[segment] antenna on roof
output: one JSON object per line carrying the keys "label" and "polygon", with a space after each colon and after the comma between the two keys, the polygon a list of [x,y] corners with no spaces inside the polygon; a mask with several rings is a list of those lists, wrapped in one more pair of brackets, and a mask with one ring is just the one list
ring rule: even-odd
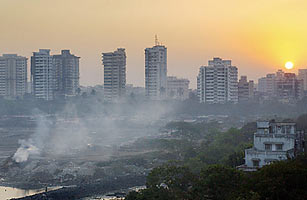
{"label": "antenna on roof", "polygon": [[155,36],[155,46],[158,46],[159,44],[158,36],[156,34]]}

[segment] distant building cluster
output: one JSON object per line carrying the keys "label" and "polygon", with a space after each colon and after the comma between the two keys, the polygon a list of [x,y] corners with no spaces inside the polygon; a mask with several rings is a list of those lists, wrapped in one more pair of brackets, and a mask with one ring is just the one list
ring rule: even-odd
{"label": "distant building cluster", "polygon": [[214,58],[208,62],[208,66],[201,66],[197,78],[197,94],[200,103],[207,103],[211,104],[216,103],[238,103],[250,101],[260,101],[271,100],[286,103],[294,103],[300,100],[306,95],[307,83],[307,69],[300,69],[298,77],[295,73],[286,73],[279,69],[275,74],[268,74],[264,77],[258,79],[258,83],[257,87],[253,80],[248,80],[246,76],[242,76],[238,82],[238,71],[237,67],[231,65],[231,60],[223,60],[220,58]]}
{"label": "distant building cluster", "polygon": [[79,58],[71,54],[69,50],[63,50],[60,55],[50,55],[50,49],[40,49],[39,52],[34,52],[31,58],[31,73],[32,93],[36,98],[41,99],[48,100],[52,100],[57,97],[75,96],[77,94],[79,86]]}
{"label": "distant building cluster", "polygon": [[41,49],[37,52],[33,52],[31,59],[31,64],[30,81],[28,81],[28,58],[14,54],[5,54],[0,57],[0,97],[7,99],[19,99],[28,94],[38,99],[49,100],[53,100],[57,98],[65,98],[79,95],[86,96],[89,94],[93,95],[97,93],[103,96],[103,100],[107,102],[119,102],[127,100],[127,98],[134,99],[155,100],[176,100],[183,101],[188,99],[197,97],[200,103],[213,104],[225,104],[229,103],[233,104],[247,102],[278,101],[284,103],[294,103],[304,98],[307,94],[307,69],[299,69],[298,74],[292,73],[286,73],[279,69],[276,73],[269,73],[264,77],[259,78],[257,83],[245,76],[238,77],[238,68],[232,65],[232,61],[216,57],[208,61],[208,66],[201,66],[197,78],[197,90],[193,90],[189,89],[190,80],[184,78],[180,78],[173,76],[168,76],[167,71],[167,49],[165,45],[160,44],[156,38],[155,46],[145,49],[145,87],[134,87],[126,82],[126,50],[123,48],[119,48],[113,52],[108,52],[102,53],[102,61],[104,76],[104,84],[93,87],[89,89],[80,86],[80,77],[79,62],[80,58],[70,53],[70,50],[62,50],[60,55],[51,55],[49,49]]}
{"label": "distant building cluster", "polygon": [[104,67],[104,100],[108,102],[117,102],[122,100],[125,97],[137,98],[134,96],[144,96],[148,100],[165,100],[170,99],[181,100],[185,100],[189,98],[189,85],[190,81],[188,79],[173,77],[175,76],[167,76],[167,48],[164,46],[156,42],[156,45],[150,48],[145,48],[145,89],[140,87],[134,87],[130,84],[126,84],[126,56],[125,49],[120,48],[113,52],[106,53],[102,53],[102,63]]}
{"label": "distant building cluster", "polygon": [[264,100],[276,100],[281,102],[288,103],[296,102],[297,100],[301,100],[304,96],[304,80],[306,83],[307,77],[307,76],[303,77],[303,69],[300,73],[300,76],[298,76],[294,73],[286,73],[281,70],[279,70],[274,74],[267,74],[266,77],[263,77],[258,80],[258,95]]}

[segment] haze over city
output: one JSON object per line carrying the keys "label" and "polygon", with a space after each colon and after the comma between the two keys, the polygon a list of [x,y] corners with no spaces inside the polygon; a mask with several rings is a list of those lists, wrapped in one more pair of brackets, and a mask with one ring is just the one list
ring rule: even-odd
{"label": "haze over city", "polygon": [[0,199],[23,200],[234,200],[305,200],[307,196],[307,10],[307,0],[0,0]]}
{"label": "haze over city", "polygon": [[239,68],[239,75],[246,75],[250,78],[256,80],[260,77],[283,67],[288,60],[294,63],[293,73],[300,67],[307,67],[307,62],[304,55],[307,44],[306,8],[307,2],[303,0],[261,0],[255,1],[237,0],[233,1],[225,0],[133,0],[64,0],[43,1],[37,0],[0,0],[1,29],[0,36],[0,53],[16,53],[28,57],[35,51],[41,48],[51,49],[54,54],[59,54],[61,49],[70,49],[76,55],[80,56],[80,78],[81,85],[94,85],[103,83],[103,67],[101,61],[101,53],[112,51],[119,47],[125,48],[127,55],[127,83],[131,83],[137,86],[144,86],[144,49],[154,45],[154,35],[158,35],[160,42],[168,48],[168,75],[174,75],[187,78],[191,81],[190,88],[196,88],[196,76],[201,65],[206,65],[208,60],[215,56],[233,60],[233,64]]}

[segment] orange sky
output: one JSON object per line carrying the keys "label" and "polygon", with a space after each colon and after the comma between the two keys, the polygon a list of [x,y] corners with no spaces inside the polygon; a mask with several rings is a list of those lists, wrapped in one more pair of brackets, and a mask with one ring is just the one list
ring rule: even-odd
{"label": "orange sky", "polygon": [[196,78],[200,65],[207,65],[207,60],[215,56],[233,60],[233,64],[239,68],[239,74],[254,79],[281,68],[288,59],[294,62],[296,68],[307,67],[307,0],[301,0],[0,0],[0,53],[17,53],[24,56],[30,57],[32,53],[40,48],[50,48],[53,53],[59,53],[61,49],[71,49],[72,53],[81,57],[81,84],[86,85],[102,84],[102,74],[101,53],[115,50],[118,46],[126,48],[127,56],[127,82],[137,85],[144,86],[144,48],[152,46],[154,42],[154,34],[158,35],[161,42],[168,47],[168,75],[190,78],[192,87],[196,88]]}

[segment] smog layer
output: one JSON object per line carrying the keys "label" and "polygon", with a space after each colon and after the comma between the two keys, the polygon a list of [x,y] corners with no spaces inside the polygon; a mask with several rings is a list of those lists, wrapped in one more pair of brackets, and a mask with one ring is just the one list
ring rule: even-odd
{"label": "smog layer", "polygon": [[[88,182],[92,182],[98,179],[105,179],[134,174],[137,175],[144,175],[145,171],[144,167],[139,168],[137,165],[137,160],[133,160],[136,156],[149,153],[146,149],[134,149],[133,144],[138,138],[151,137],[159,132],[159,128],[166,124],[171,118],[169,114],[172,108],[169,106],[164,106],[160,104],[153,104],[149,106],[145,104],[139,104],[128,107],[122,107],[118,105],[107,105],[103,107],[92,108],[96,111],[85,114],[79,114],[75,104],[67,103],[60,112],[50,114],[34,109],[32,115],[14,116],[3,116],[1,120],[3,124],[1,138],[1,157],[2,161],[1,170],[2,184],[12,184],[24,187],[41,187],[47,185],[73,185]],[[122,164],[124,160],[129,163]]]}
{"label": "smog layer", "polygon": [[[19,112],[8,115],[1,115],[0,122],[0,173],[2,185],[15,186],[25,188],[41,188],[47,186],[98,185],[105,182],[128,187],[145,184],[145,177],[151,169],[171,160],[182,160],[183,156],[179,147],[185,148],[185,141],[198,146],[197,137],[178,138],[179,136],[172,135],[173,128],[166,128],[166,124],[173,121],[185,121],[195,123],[206,123],[200,128],[204,135],[211,127],[205,124],[214,123],[214,128],[225,131],[232,127],[241,127],[249,121],[254,121],[260,117],[273,118],[276,113],[282,115],[281,107],[289,113],[301,114],[296,110],[304,112],[306,108],[280,106],[262,105],[235,105],[201,106],[190,101],[184,102],[131,102],[124,104],[108,104],[99,102],[99,99],[82,99],[76,102],[72,101],[54,105],[44,103],[33,106],[29,114],[29,107],[25,113]],[[169,140],[173,141],[171,146],[167,145]],[[131,183],[131,180],[139,180],[136,182]],[[168,148],[160,148],[164,145]],[[121,184],[117,184],[120,179]]]}

